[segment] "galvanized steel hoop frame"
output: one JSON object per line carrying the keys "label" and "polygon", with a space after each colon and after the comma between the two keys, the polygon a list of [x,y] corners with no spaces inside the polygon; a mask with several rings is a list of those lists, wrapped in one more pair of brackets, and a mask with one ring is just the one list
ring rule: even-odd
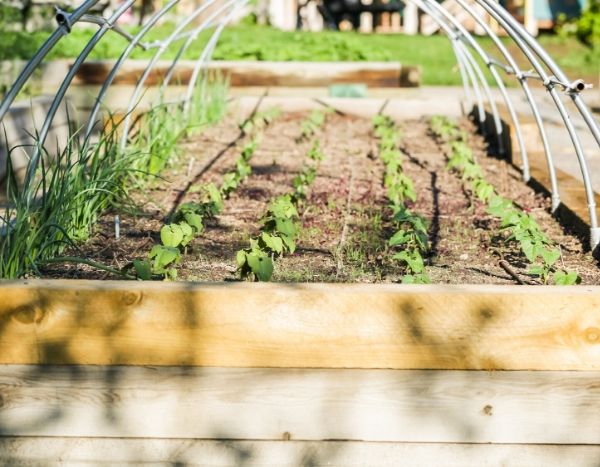
{"label": "galvanized steel hoop frame", "polygon": [[[486,104],[492,115],[495,139],[500,152],[504,151],[503,131],[498,110],[483,69],[475,56],[485,65],[499,90],[512,122],[521,156],[523,178],[526,182],[530,178],[528,156],[519,118],[499,70],[504,72],[504,78],[515,78],[530,108],[542,141],[550,183],[553,212],[560,205],[560,188],[557,179],[553,153],[544,120],[535,97],[529,85],[530,80],[539,80],[546,89],[569,135],[580,168],[589,211],[590,241],[593,250],[600,244],[600,232],[588,164],[580,138],[557,88],[561,88],[573,102],[586,127],[600,148],[600,128],[580,95],[586,86],[581,80],[569,80],[548,54],[511,15],[493,0],[455,0],[477,24],[491,40],[505,62],[492,56],[479,45],[476,37],[469,32],[437,0],[406,0],[433,18],[452,43],[462,80],[467,104],[474,107],[481,129],[485,131]],[[0,104],[0,123],[9,110],[19,92],[48,54],[56,45],[77,23],[84,22],[98,25],[99,29],[90,41],[85,45],[58,89],[42,127],[27,170],[25,186],[31,183],[38,167],[38,161],[52,122],[76,74],[93,49],[108,32],[113,31],[128,40],[127,45],[109,73],[98,94],[88,118],[84,135],[86,142],[94,130],[102,104],[116,76],[135,48],[157,49],[137,83],[129,99],[120,145],[121,149],[125,149],[131,127],[131,115],[143,91],[149,76],[165,51],[175,43],[185,38],[160,85],[161,92],[171,81],[181,58],[204,30],[215,28],[194,66],[192,76],[180,101],[186,114],[191,111],[190,104],[198,81],[203,76],[222,31],[248,0],[206,0],[175,25],[172,33],[165,40],[148,43],[143,42],[145,35],[182,0],[171,0],[153,14],[136,35],[131,35],[117,26],[117,21],[133,4],[134,0],[125,0],[108,19],[88,14],[91,9],[99,0],[86,0],[70,13],[59,10],[56,16],[58,26],[25,67]],[[488,24],[484,12],[497,22],[516,45],[534,71],[525,71]],[[215,8],[197,25],[192,23],[211,8]]]}

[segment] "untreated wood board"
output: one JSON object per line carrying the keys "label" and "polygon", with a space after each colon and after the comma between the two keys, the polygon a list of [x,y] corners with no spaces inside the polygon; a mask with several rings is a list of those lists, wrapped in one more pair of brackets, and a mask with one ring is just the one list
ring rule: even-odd
{"label": "untreated wood board", "polygon": [[[0,347],[12,346],[12,352],[0,354],[0,363],[51,363],[220,366],[245,367],[395,368],[545,370],[600,370],[600,287],[450,286],[283,284],[224,283],[220,284],[59,281],[24,281],[0,284],[0,321],[4,323],[4,330],[0,336]],[[36,340],[19,338],[35,332]]]}
{"label": "untreated wood board", "polygon": [[506,372],[390,370],[234,369],[229,368],[0,366],[0,433],[7,436],[126,437],[274,440],[353,440],[357,441],[600,444],[598,417],[600,410],[600,372]]}
{"label": "untreated wood board", "polygon": [[38,465],[46,467],[58,466],[65,467],[88,465],[135,465],[148,464],[223,467],[239,466],[248,467],[303,467],[314,466],[375,467],[421,466],[452,467],[546,467],[556,465],[584,467],[597,467],[600,456],[600,446],[511,445],[412,443],[325,442],[201,440],[61,438],[0,438],[0,463],[7,465]]}
{"label": "untreated wood board", "polygon": [[[398,63],[387,62],[294,62],[238,61],[214,61],[209,63],[206,69],[209,74],[221,76],[228,79],[231,86],[288,86],[292,87],[327,86],[337,83],[363,83],[370,87],[412,87],[420,85],[421,71],[417,66],[403,66]],[[75,85],[102,85],[114,65],[114,61],[97,61],[84,63],[77,72]],[[118,85],[127,84],[136,84],[143,74],[149,61],[143,60],[129,60],[119,70],[113,82]],[[196,61],[180,61],[170,82],[174,84],[188,84],[193,73]],[[160,85],[168,72],[171,62],[159,62],[148,75],[146,82],[147,86]]]}

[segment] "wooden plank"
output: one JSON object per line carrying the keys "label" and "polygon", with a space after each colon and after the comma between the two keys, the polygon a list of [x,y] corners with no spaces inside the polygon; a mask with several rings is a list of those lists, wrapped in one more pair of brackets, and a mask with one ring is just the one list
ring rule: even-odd
{"label": "wooden plank", "polygon": [[[218,284],[69,281],[3,282],[0,286],[0,318],[6,325],[0,336],[0,346],[13,348],[12,352],[0,354],[0,363],[49,363],[224,366],[232,367],[498,369],[515,370],[600,370],[600,287],[586,286],[563,287],[407,285],[278,284],[224,283]],[[35,348],[30,340],[19,337],[36,334]]]}
{"label": "wooden plank", "polygon": [[415,466],[459,467],[480,467],[513,466],[544,467],[555,465],[565,465],[581,467],[597,467],[600,454],[600,446],[510,445],[383,443],[351,442],[238,441],[226,440],[213,441],[205,440],[59,438],[0,438],[0,463],[7,465],[36,465],[66,467],[88,465],[137,465],[151,463],[174,465],[224,467],[239,465],[246,467],[263,467],[268,466],[287,467],[310,466],[380,467]]}
{"label": "wooden plank", "polygon": [[[213,61],[207,67],[208,72],[214,74],[218,73],[229,78],[231,86],[280,86],[297,87],[326,86],[337,83],[363,83],[371,87],[380,87],[419,86],[421,78],[420,68],[416,66],[405,66],[392,62],[300,62],[234,61]],[[77,72],[75,84],[82,85],[102,85],[115,63],[111,61],[85,62]],[[115,85],[134,85],[142,75],[147,64],[146,60],[130,60],[122,66],[114,80]],[[172,84],[188,84],[196,62],[182,61],[178,66],[172,80]],[[171,62],[159,62],[149,75],[146,84],[150,86],[162,84]]]}
{"label": "wooden plank", "polygon": [[418,442],[600,444],[600,432],[597,428],[600,409],[600,372],[504,372],[397,370],[323,370],[139,367],[74,367],[0,366],[0,433],[5,436],[44,436],[284,440],[308,441],[341,440],[390,442]]}

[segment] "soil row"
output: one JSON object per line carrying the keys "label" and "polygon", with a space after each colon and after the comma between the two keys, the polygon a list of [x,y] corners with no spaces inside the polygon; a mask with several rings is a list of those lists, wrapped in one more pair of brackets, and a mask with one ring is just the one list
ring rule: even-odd
{"label": "soil row", "polygon": [[[248,245],[248,240],[259,232],[261,217],[274,197],[291,191],[294,178],[302,166],[313,141],[317,138],[325,156],[306,200],[300,208],[301,228],[297,252],[276,260],[273,280],[297,282],[398,282],[403,274],[402,268],[392,259],[387,239],[393,234],[383,181],[383,166],[378,156],[372,123],[366,119],[334,113],[329,114],[323,127],[310,139],[301,139],[301,123],[308,115],[304,113],[281,114],[266,130],[250,162],[253,174],[225,201],[223,213],[207,223],[205,232],[193,241],[178,268],[179,279],[199,281],[218,281],[237,280],[236,252]],[[430,134],[426,121],[404,121],[398,123],[403,136],[401,146],[407,157],[404,169],[416,184],[417,200],[410,209],[428,218],[431,247],[427,260],[427,271],[433,283],[481,283],[514,284],[516,280],[498,265],[501,258],[507,259],[516,272],[524,275],[528,266],[516,249],[512,250],[498,235],[499,225],[469,193],[458,176],[446,170],[445,150]],[[226,119],[220,124],[181,144],[179,163],[145,189],[132,193],[138,211],[121,214],[121,239],[114,239],[113,213],[103,217],[92,239],[73,254],[120,268],[147,253],[158,240],[160,230],[170,212],[183,203],[199,200],[199,186],[208,182],[220,183],[224,174],[232,169],[246,140],[233,119]],[[600,284],[600,272],[596,263],[577,237],[569,234],[551,215],[549,199],[523,183],[517,170],[506,162],[487,156],[485,141],[475,133],[468,121],[462,123],[469,132],[471,146],[488,179],[494,183],[499,194],[515,201],[526,211],[531,213],[551,238],[561,246],[564,267],[578,272],[584,284]],[[48,277],[105,279],[111,276],[82,265],[55,265],[42,272]]]}

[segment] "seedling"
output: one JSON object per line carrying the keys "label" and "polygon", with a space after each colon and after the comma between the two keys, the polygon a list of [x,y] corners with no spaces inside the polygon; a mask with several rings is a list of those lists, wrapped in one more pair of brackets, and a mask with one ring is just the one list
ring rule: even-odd
{"label": "seedling", "polygon": [[256,281],[270,281],[273,271],[273,258],[281,256],[285,253],[293,254],[296,249],[296,240],[298,233],[298,213],[290,195],[280,195],[270,205],[262,221],[261,233],[256,239],[251,239],[249,248],[238,251],[237,258],[238,270],[242,278],[251,278]]}
{"label": "seedling", "polygon": [[234,171],[226,173],[224,176],[220,191],[223,197],[228,197],[232,192],[236,190],[240,183],[248,177],[253,172],[249,162],[258,146],[259,141],[259,137],[256,136],[242,148],[240,155],[236,162],[236,167]]}
{"label": "seedling", "polygon": [[401,137],[392,119],[383,115],[376,115],[373,120],[375,134],[380,140],[380,157],[385,166],[384,185],[387,190],[387,195],[394,213],[392,220],[397,230],[387,243],[391,247],[399,250],[391,258],[402,263],[406,272],[403,276],[402,283],[429,283],[430,279],[425,270],[423,255],[428,249],[428,240],[427,223],[424,218],[411,212],[405,205],[407,200],[416,201],[416,194],[412,179],[403,172],[403,153],[397,148]]}
{"label": "seedling", "polygon": [[261,249],[256,240],[250,240],[250,247],[237,252],[237,261],[238,269],[242,278],[251,278],[255,281],[268,281],[271,279],[273,272],[273,262],[269,254]]}
{"label": "seedling", "polygon": [[304,120],[301,124],[301,137],[305,139],[309,139],[311,137],[324,125],[326,118],[326,111],[315,109],[310,114],[308,118]]}
{"label": "seedling", "polygon": [[450,155],[447,168],[456,171],[461,174],[462,179],[470,184],[470,189],[478,200],[487,204],[487,212],[499,220],[501,230],[508,232],[507,242],[516,242],[521,252],[531,265],[527,273],[540,279],[545,285],[551,279],[558,285],[568,285],[580,282],[579,276],[574,272],[556,269],[555,265],[560,257],[560,248],[546,236],[532,216],[524,212],[515,206],[513,202],[497,194],[493,186],[486,180],[482,169],[475,160],[473,153],[466,140],[451,121],[443,117],[435,117],[430,120],[433,133],[450,143]]}
{"label": "seedling", "polygon": [[262,131],[265,127],[269,125],[280,115],[281,111],[278,107],[273,107],[263,112],[259,112],[254,114],[249,118],[242,122],[239,127],[243,134],[247,134],[256,133]]}
{"label": "seedling", "polygon": [[301,200],[306,198],[308,187],[314,183],[320,162],[324,159],[324,155],[320,148],[319,140],[315,140],[307,155],[313,164],[304,165],[293,181],[294,191],[290,194],[278,196],[271,203],[262,219],[261,233],[255,238],[250,240],[249,248],[239,250],[236,257],[238,270],[242,279],[251,279],[255,281],[269,281],[273,273],[273,260],[285,254],[293,254],[297,249],[296,241],[299,234],[299,217],[297,207]]}

